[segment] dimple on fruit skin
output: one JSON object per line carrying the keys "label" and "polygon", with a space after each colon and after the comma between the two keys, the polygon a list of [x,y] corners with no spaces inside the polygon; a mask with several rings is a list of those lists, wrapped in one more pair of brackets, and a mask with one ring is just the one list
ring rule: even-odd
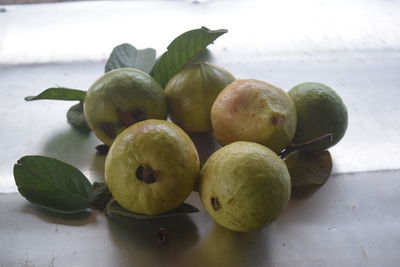
{"label": "dimple on fruit skin", "polygon": [[105,162],[105,180],[114,198],[120,205],[129,210],[138,213],[154,215],[169,211],[179,206],[193,190],[198,178],[200,167],[199,158],[196,148],[187,134],[173,123],[167,121],[150,119],[134,124],[123,131],[115,140],[110,149]]}

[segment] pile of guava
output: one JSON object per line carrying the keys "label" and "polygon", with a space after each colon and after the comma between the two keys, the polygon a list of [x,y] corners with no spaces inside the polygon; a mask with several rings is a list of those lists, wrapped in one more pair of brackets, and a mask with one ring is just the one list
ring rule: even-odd
{"label": "pile of guava", "polygon": [[[181,34],[168,46],[168,50],[157,61],[153,50],[140,51],[126,44],[116,47],[106,65],[106,72],[93,83],[87,91],[64,88],[50,88],[37,96],[25,100],[50,99],[81,101],[69,110],[67,116],[70,123],[90,129],[104,145],[105,159],[105,183],[90,183],[79,170],[57,160],[41,157],[24,157],[14,165],[14,175],[18,189],[29,201],[53,210],[67,213],[76,212],[95,207],[101,210],[108,207],[114,211],[130,212],[142,217],[151,218],[169,213],[179,208],[193,191],[198,191],[200,199],[209,215],[219,224],[233,231],[246,232],[259,229],[277,219],[289,202],[292,189],[296,186],[325,183],[332,171],[332,159],[328,149],[339,142],[346,132],[348,121],[347,109],[340,96],[331,88],[321,83],[313,82],[301,83],[286,91],[265,81],[248,78],[237,78],[223,67],[200,60],[193,60],[205,47],[227,31],[223,30],[211,31],[204,27]],[[210,144],[202,142],[201,146],[208,146],[216,149],[202,161],[198,152],[203,147],[196,147],[192,138],[203,134],[214,137]],[[133,63],[136,58],[148,58],[150,63],[138,68]]]}
{"label": "pile of guava", "polygon": [[[218,224],[235,231],[246,232],[258,229],[278,218],[289,202],[293,179],[302,179],[290,176],[308,176],[307,168],[313,170],[313,164],[320,164],[321,153],[338,142],[343,137],[347,127],[347,111],[343,102],[334,90],[323,84],[310,82],[299,84],[287,92],[264,81],[252,79],[237,79],[228,71],[216,65],[204,62],[197,62],[182,69],[162,88],[152,77],[141,71],[133,68],[123,68],[111,71],[99,78],[88,90],[84,103],[84,114],[89,126],[100,140],[110,146],[105,165],[105,178],[112,195],[119,204],[130,211],[151,215],[163,213],[178,207],[197,186],[202,203],[209,214]],[[187,133],[213,131],[215,138],[221,146],[200,166],[198,151]],[[305,172],[300,171],[304,164]]]}

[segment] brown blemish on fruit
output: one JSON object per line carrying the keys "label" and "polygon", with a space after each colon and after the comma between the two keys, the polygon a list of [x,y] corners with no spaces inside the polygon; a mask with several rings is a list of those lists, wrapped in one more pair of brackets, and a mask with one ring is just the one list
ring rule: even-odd
{"label": "brown blemish on fruit", "polygon": [[142,121],[146,119],[146,115],[144,111],[140,108],[136,108],[134,109],[126,112],[119,109],[117,109],[118,117],[122,124],[126,126],[127,127],[136,123],[140,121]]}
{"label": "brown blemish on fruit", "polygon": [[214,210],[217,211],[221,209],[221,207],[219,201],[217,197],[211,197],[211,204]]}
{"label": "brown blemish on fruit", "polygon": [[244,92],[235,92],[235,94],[232,94],[231,98],[226,103],[227,108],[228,112],[232,113],[236,113],[241,112],[241,111],[246,109],[249,103],[248,98],[248,93]]}
{"label": "brown blemish on fruit", "polygon": [[136,178],[143,182],[147,184],[151,184],[156,182],[155,172],[148,166],[144,165],[140,165],[137,169],[135,175],[136,173]]}
{"label": "brown blemish on fruit", "polygon": [[272,120],[273,125],[280,126],[282,126],[284,123],[284,116],[280,115],[274,115],[271,120]]}
{"label": "brown blemish on fruit", "polygon": [[103,122],[105,123],[100,123],[100,127],[106,135],[110,138],[115,138],[116,136],[116,132],[113,124],[111,123]]}

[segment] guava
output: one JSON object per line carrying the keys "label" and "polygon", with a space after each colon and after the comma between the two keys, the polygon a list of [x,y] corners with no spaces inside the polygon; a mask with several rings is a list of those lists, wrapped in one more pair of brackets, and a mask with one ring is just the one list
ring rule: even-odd
{"label": "guava", "polygon": [[252,231],[263,227],[278,218],[284,208],[286,207],[290,197],[291,187],[289,172],[283,160],[277,156],[275,152],[264,146],[253,142],[239,141],[230,144],[221,148],[211,155],[204,165],[201,170],[199,184],[199,191],[201,200],[204,206],[212,218],[219,224],[233,231],[246,232]]}
{"label": "guava", "polygon": [[199,62],[185,68],[176,74],[168,83],[165,88],[165,92],[167,99],[169,112],[171,120],[188,132],[203,132],[212,130],[210,115],[211,108],[214,101],[222,89],[235,80],[232,74],[226,70],[218,66],[204,62]]}
{"label": "guava", "polygon": [[327,134],[332,134],[331,142],[325,142],[306,146],[300,150],[304,152],[318,152],[329,148],[338,143],[343,137],[346,131],[348,123],[348,115],[346,106],[340,96],[332,89],[324,84],[313,82],[306,82],[300,84],[289,90],[288,94],[292,99],[296,107],[297,115],[297,127],[296,132],[293,138],[293,143],[301,143],[309,141]]}
{"label": "guava", "polygon": [[180,128],[176,125],[167,121],[151,119],[139,122],[125,129],[115,140],[109,150],[105,163],[105,180],[115,200],[123,207],[133,212],[151,215],[159,214],[173,209],[179,206],[187,197],[191,193],[198,178],[200,169],[199,158],[197,151],[189,136]]}
{"label": "guava", "polygon": [[139,121],[147,119],[166,119],[167,115],[167,106],[165,94],[159,84],[149,75],[137,69],[131,68],[120,68],[108,72],[95,81],[93,85],[87,91],[84,102],[84,114],[89,126],[97,137],[107,145],[111,145],[116,136],[129,126]]}
{"label": "guava", "polygon": [[222,146],[237,141],[249,141],[258,143],[267,146],[274,151],[278,153],[291,143],[296,127],[297,120],[295,107],[293,102],[286,92],[279,88],[265,82],[253,79],[244,79],[233,82],[220,92],[214,103],[211,110],[211,119],[215,137]]}

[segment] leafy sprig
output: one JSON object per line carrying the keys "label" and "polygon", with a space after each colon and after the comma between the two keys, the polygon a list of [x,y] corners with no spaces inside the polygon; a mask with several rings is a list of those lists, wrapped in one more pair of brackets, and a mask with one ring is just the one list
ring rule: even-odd
{"label": "leafy sprig", "polygon": [[166,213],[158,215],[150,215],[135,213],[125,209],[112,199],[112,196],[105,183],[97,182],[91,183],[85,175],[74,166],[53,158],[36,155],[25,156],[18,160],[14,167],[14,177],[19,193],[32,203],[55,212],[67,214],[78,213],[90,209],[104,210],[108,214],[115,214],[138,219],[152,219],[162,217],[174,216],[187,213],[198,212],[198,209],[188,204],[184,203],[177,208]]}
{"label": "leafy sprig", "polygon": [[[115,47],[111,53],[105,65],[105,73],[115,69],[128,67],[138,69],[150,74],[162,87],[180,70],[200,54],[205,48],[219,37],[228,31],[224,29],[218,30],[210,30],[205,27],[188,31],[175,38],[167,48],[167,51],[156,61],[156,50],[149,48],[138,50],[133,45],[126,43],[121,44]],[[77,128],[85,130],[90,130],[85,120],[83,112],[83,104],[86,91],[62,87],[54,87],[47,89],[35,96],[29,96],[25,98],[26,101],[43,100],[75,100],[80,101],[80,104],[74,105],[68,110],[67,117],[69,123]]]}

